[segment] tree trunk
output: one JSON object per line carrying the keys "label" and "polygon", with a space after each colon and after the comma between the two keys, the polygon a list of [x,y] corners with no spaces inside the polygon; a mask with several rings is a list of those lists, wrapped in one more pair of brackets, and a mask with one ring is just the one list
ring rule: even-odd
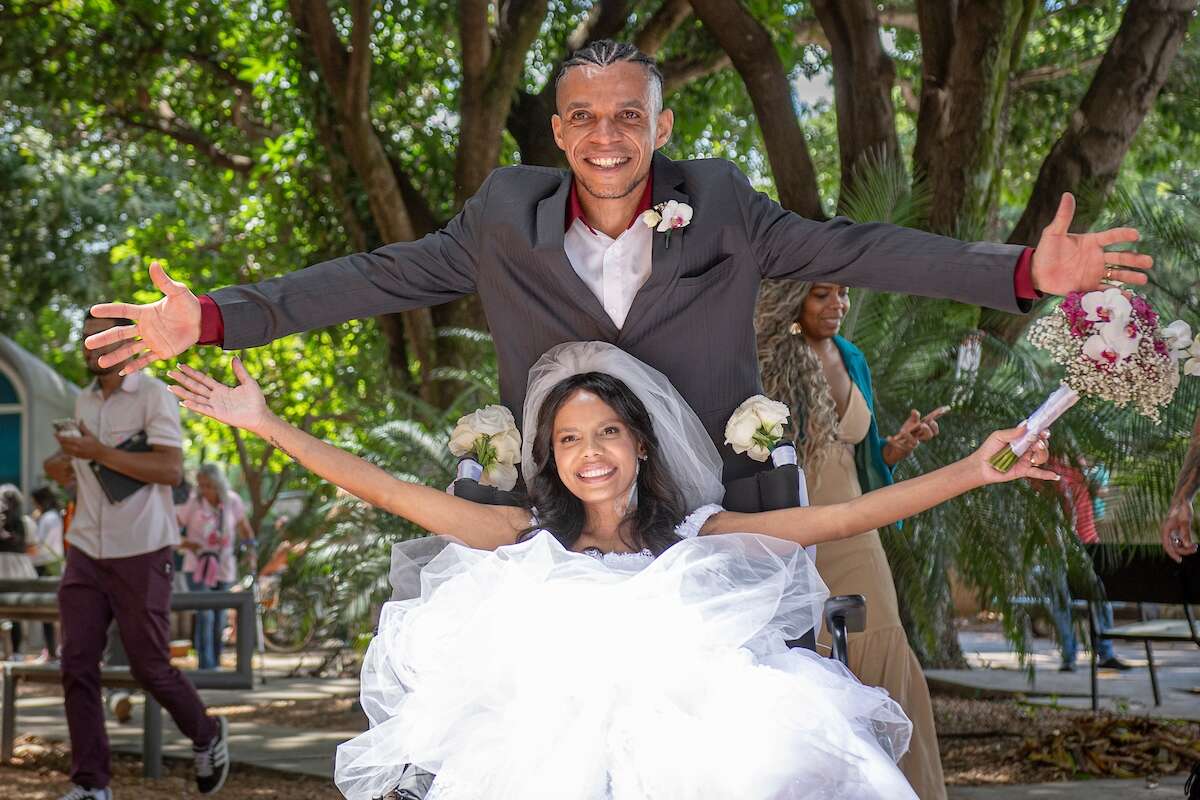
{"label": "tree trunk", "polygon": [[[1137,130],[1149,112],[1168,75],[1198,2],[1194,0],[1132,0],[1077,110],[1071,115],[1066,129],[1043,162],[1027,205],[1008,242],[1033,246],[1054,215],[1063,192],[1075,193],[1080,201],[1071,228],[1080,232],[1089,229],[1100,213]],[[984,311],[980,328],[1010,343],[1018,340],[1034,317],[1016,316]]]}
{"label": "tree trunk", "polygon": [[923,53],[924,70],[914,159],[916,172],[927,177],[931,191],[930,228],[942,232],[976,231],[981,233],[995,199],[995,176],[1002,130],[1002,113],[1010,75],[1037,0],[944,0],[919,3],[923,45],[928,38],[928,46]]}
{"label": "tree trunk", "polygon": [[[331,154],[334,159],[345,156],[367,196],[374,227],[384,242],[410,241],[416,237],[400,187],[385,149],[370,119],[369,106],[371,0],[355,0],[352,8],[353,24],[350,51],[342,44],[324,0],[289,0],[289,7],[300,33],[301,58],[315,63],[322,77],[336,118],[335,129],[341,152]],[[422,379],[419,389],[425,400],[434,400],[433,383],[425,379],[436,364],[433,317],[428,308],[403,313],[403,326],[393,314],[390,319],[381,319],[381,328],[389,340],[389,363],[400,378],[407,381],[408,356],[419,359]]]}
{"label": "tree trunk", "polygon": [[1029,201],[1008,241],[1032,246],[1054,215],[1063,192],[1080,194],[1082,202],[1073,222],[1073,231],[1087,231],[1102,208],[1132,141],[1162,87],[1198,4],[1195,0],[1130,0],[1120,27],[1107,50],[1077,111],[1071,116],[1066,129],[1043,163]]}
{"label": "tree trunk", "polygon": [[509,114],[507,126],[517,143],[522,164],[563,168],[567,167],[565,156],[554,140],[550,119],[556,113],[554,88],[552,80],[538,95],[521,91]]}
{"label": "tree trunk", "polygon": [[494,31],[488,23],[490,2],[486,0],[465,0],[460,4],[459,19],[460,44],[463,55],[463,77],[460,95],[460,113],[461,121],[455,172],[456,205],[461,207],[479,188],[498,163],[503,131],[524,67],[527,52],[536,38],[547,9],[547,0],[510,0],[499,4],[498,17]]}
{"label": "tree trunk", "polygon": [[763,137],[776,188],[783,206],[806,217],[824,219],[813,163],[801,128],[797,119],[788,75],[768,32],[740,3],[727,0],[692,0],[693,11],[729,56],[749,92]]}
{"label": "tree trunk", "polygon": [[841,172],[840,204],[852,188],[857,167],[863,158],[884,158],[899,163],[899,151],[892,94],[896,74],[890,57],[884,52],[880,38],[878,14],[873,0],[814,0],[814,10],[830,44],[832,60]]}

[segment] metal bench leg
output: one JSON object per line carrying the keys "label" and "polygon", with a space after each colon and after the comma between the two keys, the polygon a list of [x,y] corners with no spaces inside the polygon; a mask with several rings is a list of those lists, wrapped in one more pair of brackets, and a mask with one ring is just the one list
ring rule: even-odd
{"label": "metal bench leg", "polygon": [[1144,644],[1148,662],[1148,666],[1152,687],[1155,706],[1161,706],[1161,700],[1160,689],[1156,673],[1156,669],[1153,654],[1151,640],[1145,640]]}
{"label": "metal bench leg", "polygon": [[145,692],[145,702],[143,716],[143,777],[158,779],[162,777],[162,735],[163,731],[162,710],[161,706],[151,694]]}
{"label": "metal bench leg", "polygon": [[16,686],[17,680],[7,668],[3,673],[3,688],[2,709],[0,709],[0,763],[7,763],[13,756],[15,733],[16,705]]}
{"label": "metal bench leg", "polygon": [[1090,663],[1091,707],[1094,714],[1098,711],[1098,661],[1097,646],[1098,636],[1093,605],[1088,603],[1088,614]]}

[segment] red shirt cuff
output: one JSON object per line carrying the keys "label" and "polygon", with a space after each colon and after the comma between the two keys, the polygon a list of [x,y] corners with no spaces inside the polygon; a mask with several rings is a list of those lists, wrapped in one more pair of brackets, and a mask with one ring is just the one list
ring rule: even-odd
{"label": "red shirt cuff", "polygon": [[1014,288],[1016,297],[1021,300],[1035,301],[1041,298],[1041,293],[1035,288],[1032,273],[1032,260],[1034,249],[1026,247],[1019,257],[1014,273]]}
{"label": "red shirt cuff", "polygon": [[201,319],[199,344],[223,346],[224,334],[223,318],[219,307],[207,293],[199,298],[201,309]]}

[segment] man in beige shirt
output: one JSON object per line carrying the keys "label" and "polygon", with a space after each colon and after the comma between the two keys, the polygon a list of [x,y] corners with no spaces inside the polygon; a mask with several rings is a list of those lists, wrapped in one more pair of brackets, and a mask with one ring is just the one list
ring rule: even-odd
{"label": "man in beige shirt", "polygon": [[[60,800],[111,800],[109,749],[101,700],[100,667],[110,623],[115,620],[135,679],[170,713],[180,730],[193,740],[197,783],[201,795],[219,791],[229,771],[225,719],[209,717],[193,685],[169,661],[169,619],[174,547],[179,541],[170,489],[182,476],[181,434],[178,405],[160,380],[136,372],[122,378],[117,367],[100,368],[97,351],[85,351],[89,370],[96,379],[76,397],[76,430],[60,430],[57,437],[65,457],[70,457],[77,488],[76,512],[69,530],[66,566],[58,594],[62,631],[62,681],[71,742],[73,787]],[[125,492],[114,491],[111,479],[102,484],[92,465],[99,465],[145,485],[129,484]],[[114,322],[89,317],[84,326],[84,336],[106,330]],[[144,436],[144,446],[125,450],[118,446]]]}

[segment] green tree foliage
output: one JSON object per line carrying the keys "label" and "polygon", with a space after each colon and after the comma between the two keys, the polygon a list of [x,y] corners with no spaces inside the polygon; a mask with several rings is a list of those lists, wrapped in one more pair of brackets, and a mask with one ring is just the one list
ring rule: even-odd
{"label": "green tree foliage", "polygon": [[[400,0],[0,0],[0,328],[78,383],[85,379],[77,338],[84,310],[98,299],[150,300],[144,269],[156,257],[198,291],[280,275],[327,258],[430,232],[450,218],[490,167],[510,163],[562,164],[547,131],[553,103],[552,75],[567,51],[601,35],[628,39],[660,59],[677,125],[668,156],[731,158],[768,194],[818,197],[817,210],[924,225],[957,194],[952,231],[1004,239],[1038,197],[1038,175],[1093,85],[1113,82],[1101,68],[1128,17],[1158,3],[1177,17],[1188,0],[1062,0],[995,4],[989,17],[956,2],[914,3],[643,0],[535,0],[447,3]],[[386,455],[388,467],[441,485],[445,466],[429,449],[386,448],[418,430],[436,439],[456,414],[493,395],[490,349],[461,332],[484,324],[470,303],[358,322],[293,338],[244,354],[280,413],[324,438]],[[982,323],[978,309],[857,294],[854,338],[867,348],[880,381],[885,426],[934,393],[963,395],[941,443],[924,451],[922,467],[966,449],[988,425],[1018,418],[1049,380],[1045,365],[1015,343],[1019,328],[982,345],[999,366],[968,393],[950,367],[965,336]],[[330,491],[261,443],[188,416],[189,457],[238,464],[258,522],[280,489],[303,490],[324,543],[319,570],[364,569],[362,580],[338,577],[341,595],[379,588],[381,572],[348,548],[363,547],[383,559],[388,540],[413,532],[377,517],[357,540],[349,517],[324,520]],[[1200,149],[1200,54],[1195,19],[1176,56],[1161,37],[1127,71],[1150,62],[1169,66],[1146,116],[1126,115],[1132,138],[1123,162],[1126,189],[1164,184],[1194,196]],[[913,586],[935,580],[951,563],[985,595],[999,597],[1021,588],[1008,573],[971,571],[988,562],[1019,572],[1048,553],[1031,539],[956,536],[973,505],[942,509],[912,527]],[[844,174],[843,152],[879,154],[838,120],[867,91],[893,98],[859,128],[882,131],[899,156],[881,172],[853,158],[865,181]],[[964,134],[966,145],[938,139],[937,110],[970,98],[973,80],[996,89]],[[920,144],[937,141],[941,156],[970,166],[946,193],[929,184]],[[954,42],[995,42],[998,30],[1011,37],[990,73],[954,51]],[[1009,486],[976,517],[1034,514],[1030,491]],[[778,142],[812,160],[812,179],[803,187],[771,166],[788,162]],[[811,81],[806,100],[761,105],[761,88]],[[1061,437],[1087,449],[1115,439],[1125,420],[1116,418],[1090,440],[1084,430]],[[762,35],[757,53],[719,44],[730,26]],[[225,356],[201,347],[186,357],[193,366],[227,372]],[[1145,247],[1160,257],[1177,243],[1164,230]],[[927,62],[936,56],[953,68],[946,85]],[[1141,214],[1176,207],[1152,193]],[[838,69],[862,77],[821,90]],[[1099,214],[1107,195],[1101,190],[1090,206]],[[950,9],[949,23],[926,12]],[[760,80],[767,60],[778,73]]]}

